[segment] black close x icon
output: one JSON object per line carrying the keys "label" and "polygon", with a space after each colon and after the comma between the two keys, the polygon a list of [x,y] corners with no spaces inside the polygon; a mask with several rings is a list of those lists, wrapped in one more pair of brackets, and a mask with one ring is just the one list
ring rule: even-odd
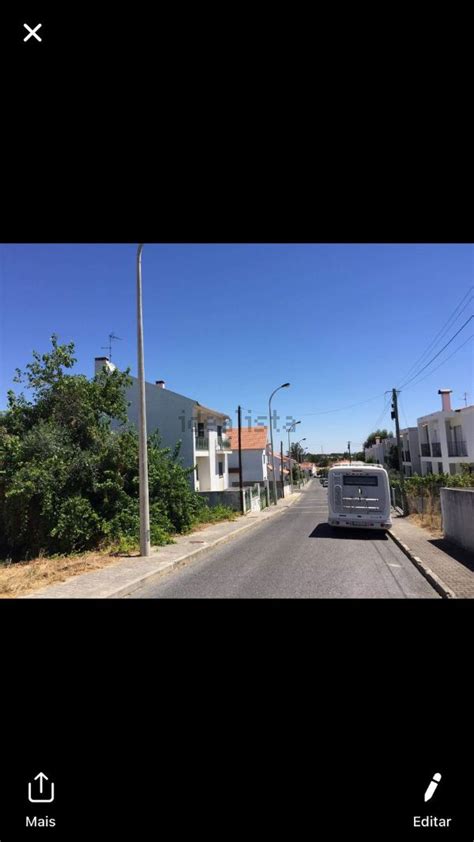
{"label": "black close x icon", "polygon": [[24,23],[23,26],[27,29],[29,34],[23,39],[24,42],[28,41],[32,36],[38,41],[40,42],[42,41],[41,37],[36,32],[42,27],[42,23],[37,24],[34,28],[30,27],[28,24]]}

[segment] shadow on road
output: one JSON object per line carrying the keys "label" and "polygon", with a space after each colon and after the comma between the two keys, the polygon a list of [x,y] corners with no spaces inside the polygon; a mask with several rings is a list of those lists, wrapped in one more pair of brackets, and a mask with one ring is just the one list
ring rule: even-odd
{"label": "shadow on road", "polygon": [[346,539],[356,539],[388,541],[388,537],[384,530],[374,530],[344,527],[340,528],[330,526],[328,523],[319,523],[308,537],[319,538]]}

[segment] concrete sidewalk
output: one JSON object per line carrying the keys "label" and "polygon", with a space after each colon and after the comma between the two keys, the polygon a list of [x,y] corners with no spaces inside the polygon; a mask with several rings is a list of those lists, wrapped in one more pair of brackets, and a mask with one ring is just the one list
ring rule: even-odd
{"label": "concrete sidewalk", "polygon": [[19,598],[26,599],[113,598],[118,598],[130,594],[144,583],[192,560],[216,545],[229,541],[248,530],[266,522],[270,519],[283,513],[301,497],[302,492],[296,492],[278,502],[277,506],[272,506],[260,512],[251,512],[235,521],[216,523],[190,534],[178,536],[174,544],[152,548],[153,554],[149,558],[141,557],[128,558],[115,564],[97,571],[73,577],[64,582],[46,587]]}
{"label": "concrete sidewalk", "polygon": [[387,532],[443,597],[450,598],[474,598],[474,559],[472,554],[443,538],[431,537],[428,531],[411,523],[396,512],[392,512],[393,527]]}

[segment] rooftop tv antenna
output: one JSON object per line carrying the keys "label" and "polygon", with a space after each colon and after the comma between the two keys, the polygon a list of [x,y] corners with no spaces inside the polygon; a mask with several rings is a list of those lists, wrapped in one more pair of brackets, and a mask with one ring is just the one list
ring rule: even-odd
{"label": "rooftop tv antenna", "polygon": [[109,342],[108,346],[101,346],[102,348],[108,350],[109,353],[108,358],[111,362],[112,358],[112,341],[119,340],[121,341],[121,338],[117,336],[112,332],[109,335]]}

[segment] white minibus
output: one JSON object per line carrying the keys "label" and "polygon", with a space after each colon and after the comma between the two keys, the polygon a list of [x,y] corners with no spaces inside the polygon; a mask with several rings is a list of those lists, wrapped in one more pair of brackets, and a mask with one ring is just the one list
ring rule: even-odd
{"label": "white minibus", "polygon": [[359,527],[372,529],[390,529],[392,525],[391,516],[390,489],[387,471],[382,466],[363,463],[349,463],[336,465],[328,470],[328,521],[331,526],[338,527]]}

